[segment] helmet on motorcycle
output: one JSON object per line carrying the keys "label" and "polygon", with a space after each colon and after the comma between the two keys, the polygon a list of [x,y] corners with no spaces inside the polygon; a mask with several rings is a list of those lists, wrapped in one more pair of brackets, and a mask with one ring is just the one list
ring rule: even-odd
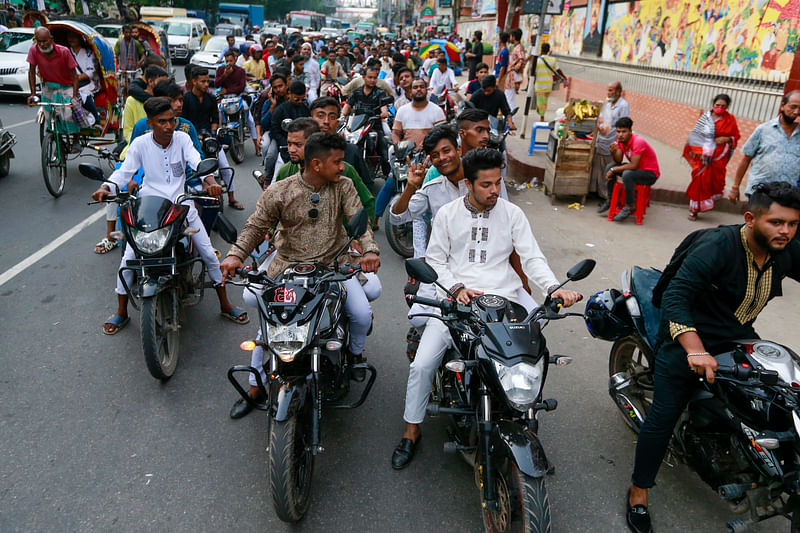
{"label": "helmet on motorcycle", "polygon": [[249,47],[249,52],[251,56],[256,52],[263,52],[263,48],[258,44],[253,45]]}
{"label": "helmet on motorcycle", "polygon": [[241,55],[249,55],[249,45],[246,43],[242,43],[239,47],[239,51]]}
{"label": "helmet on motorcycle", "polygon": [[605,340],[612,341],[628,336],[632,329],[632,324],[623,318],[627,312],[621,297],[622,293],[616,289],[608,289],[596,293],[588,299],[584,313],[584,319],[591,336]]}

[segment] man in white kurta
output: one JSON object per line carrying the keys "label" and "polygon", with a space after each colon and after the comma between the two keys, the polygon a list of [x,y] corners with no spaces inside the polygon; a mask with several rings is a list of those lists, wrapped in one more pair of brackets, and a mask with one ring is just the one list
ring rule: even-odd
{"label": "man in white kurta", "polygon": [[[437,272],[438,282],[456,296],[459,303],[468,304],[476,296],[486,293],[502,296],[523,306],[530,312],[537,304],[523,288],[522,281],[508,261],[514,250],[520,257],[523,270],[545,296],[553,291],[551,296],[563,298],[565,307],[574,304],[580,296],[577,292],[557,288],[558,283],[535,239],[526,216],[519,207],[499,197],[501,178],[502,155],[494,149],[479,148],[469,152],[462,160],[469,193],[442,206],[436,215],[426,253],[426,261]],[[447,327],[440,320],[430,319],[422,336],[415,359],[410,366],[405,409],[406,431],[392,458],[392,466],[396,469],[404,468],[413,456],[414,446],[421,433],[419,426],[423,420],[434,375],[451,340]],[[439,298],[446,295],[440,290]]]}

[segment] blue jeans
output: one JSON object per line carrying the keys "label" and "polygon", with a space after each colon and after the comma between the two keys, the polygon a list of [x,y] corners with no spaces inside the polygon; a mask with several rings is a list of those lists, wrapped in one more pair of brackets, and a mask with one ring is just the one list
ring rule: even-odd
{"label": "blue jeans", "polygon": [[396,179],[390,174],[386,179],[384,184],[377,196],[376,201],[376,215],[379,217],[383,216],[385,210],[396,192]]}

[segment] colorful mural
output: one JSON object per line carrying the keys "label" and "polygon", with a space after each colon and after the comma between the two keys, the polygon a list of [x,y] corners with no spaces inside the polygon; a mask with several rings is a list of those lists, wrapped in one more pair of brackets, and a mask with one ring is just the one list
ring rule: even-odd
{"label": "colorful mural", "polygon": [[555,16],[551,19],[550,34],[549,39],[553,53],[577,56],[581,54],[582,44],[587,11],[586,7],[574,7],[567,10],[560,16]]}
{"label": "colorful mural", "polygon": [[[791,67],[798,44],[798,23],[800,19],[800,0],[642,0],[607,5],[601,57],[607,60],[687,71],[775,81],[784,81]],[[584,19],[581,28],[587,25],[585,8],[581,14],[574,8],[562,16],[554,17],[551,34],[557,53],[579,55],[579,39],[573,38],[576,18],[582,15]]]}
{"label": "colorful mural", "polygon": [[586,19],[583,32],[582,54],[586,56],[592,56],[596,57],[600,56],[601,48],[603,41],[603,33],[606,9],[606,0],[589,0],[587,6],[588,17]]}

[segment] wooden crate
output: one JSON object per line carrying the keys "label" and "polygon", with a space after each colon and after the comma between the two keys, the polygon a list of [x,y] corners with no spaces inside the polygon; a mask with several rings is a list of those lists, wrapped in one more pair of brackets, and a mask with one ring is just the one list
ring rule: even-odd
{"label": "wooden crate", "polygon": [[560,141],[556,155],[556,161],[548,165],[545,173],[544,186],[545,193],[551,197],[551,202],[561,196],[580,196],[582,204],[589,191],[589,183],[594,152],[594,140],[590,142],[567,139]]}

